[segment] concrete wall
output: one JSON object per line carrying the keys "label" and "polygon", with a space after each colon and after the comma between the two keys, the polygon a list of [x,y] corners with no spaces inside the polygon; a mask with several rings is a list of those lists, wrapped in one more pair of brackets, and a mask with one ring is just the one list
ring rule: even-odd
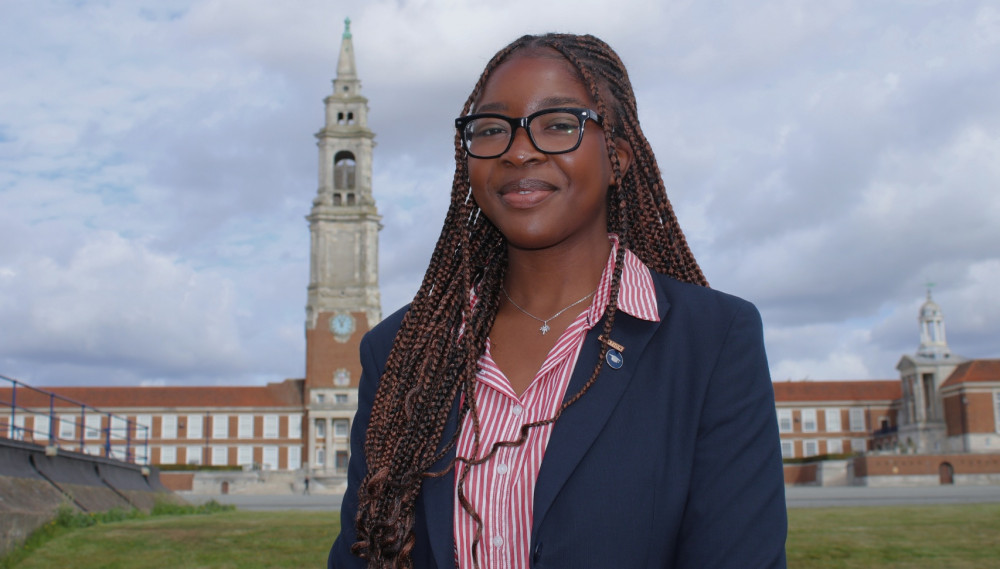
{"label": "concrete wall", "polygon": [[158,470],[73,452],[52,449],[47,453],[46,448],[35,444],[0,438],[0,556],[21,543],[34,530],[54,517],[60,506],[67,505],[85,512],[106,511],[114,508],[150,510],[157,501],[183,501],[164,488],[158,479]]}

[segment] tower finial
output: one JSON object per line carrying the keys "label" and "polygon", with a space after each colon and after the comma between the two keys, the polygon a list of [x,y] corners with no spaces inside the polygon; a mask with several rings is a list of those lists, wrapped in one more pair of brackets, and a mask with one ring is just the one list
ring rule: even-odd
{"label": "tower finial", "polygon": [[350,29],[350,25],[351,21],[349,17],[346,17],[344,21],[345,26],[342,38],[345,39],[350,39],[352,36]]}

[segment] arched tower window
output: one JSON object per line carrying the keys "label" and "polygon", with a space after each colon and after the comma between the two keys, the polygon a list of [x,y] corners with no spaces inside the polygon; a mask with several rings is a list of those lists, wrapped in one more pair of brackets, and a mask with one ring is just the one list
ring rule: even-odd
{"label": "arched tower window", "polygon": [[355,187],[355,180],[356,162],[353,154],[347,151],[341,151],[336,154],[334,160],[334,189],[351,189]]}

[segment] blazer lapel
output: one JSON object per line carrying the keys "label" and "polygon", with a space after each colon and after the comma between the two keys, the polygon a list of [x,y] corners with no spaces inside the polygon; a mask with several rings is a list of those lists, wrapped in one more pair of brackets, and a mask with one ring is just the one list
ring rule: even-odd
{"label": "blazer lapel", "polygon": [[[565,411],[554,426],[539,473],[534,493],[534,509],[532,527],[532,541],[553,502],[566,481],[602,430],[633,376],[640,356],[665,316],[669,306],[661,288],[657,286],[657,299],[660,322],[652,322],[635,318],[623,312],[617,313],[611,339],[626,348],[622,353],[624,363],[620,369],[613,369],[604,361],[598,378],[588,391]],[[586,336],[564,400],[578,393],[592,374],[601,345],[598,339],[604,324],[603,318]],[[654,285],[658,283],[654,273]]]}

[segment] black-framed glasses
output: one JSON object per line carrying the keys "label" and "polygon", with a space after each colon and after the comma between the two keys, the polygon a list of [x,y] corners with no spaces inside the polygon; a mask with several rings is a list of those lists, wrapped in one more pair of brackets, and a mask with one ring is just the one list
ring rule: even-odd
{"label": "black-framed glasses", "polygon": [[603,126],[603,119],[593,110],[581,108],[552,108],[539,111],[525,117],[515,118],[495,113],[480,113],[457,118],[455,124],[461,136],[463,147],[470,156],[482,159],[496,158],[504,154],[510,147],[518,127],[524,128],[535,148],[544,154],[558,154],[570,152],[578,148],[582,140],[585,122],[589,119]]}

